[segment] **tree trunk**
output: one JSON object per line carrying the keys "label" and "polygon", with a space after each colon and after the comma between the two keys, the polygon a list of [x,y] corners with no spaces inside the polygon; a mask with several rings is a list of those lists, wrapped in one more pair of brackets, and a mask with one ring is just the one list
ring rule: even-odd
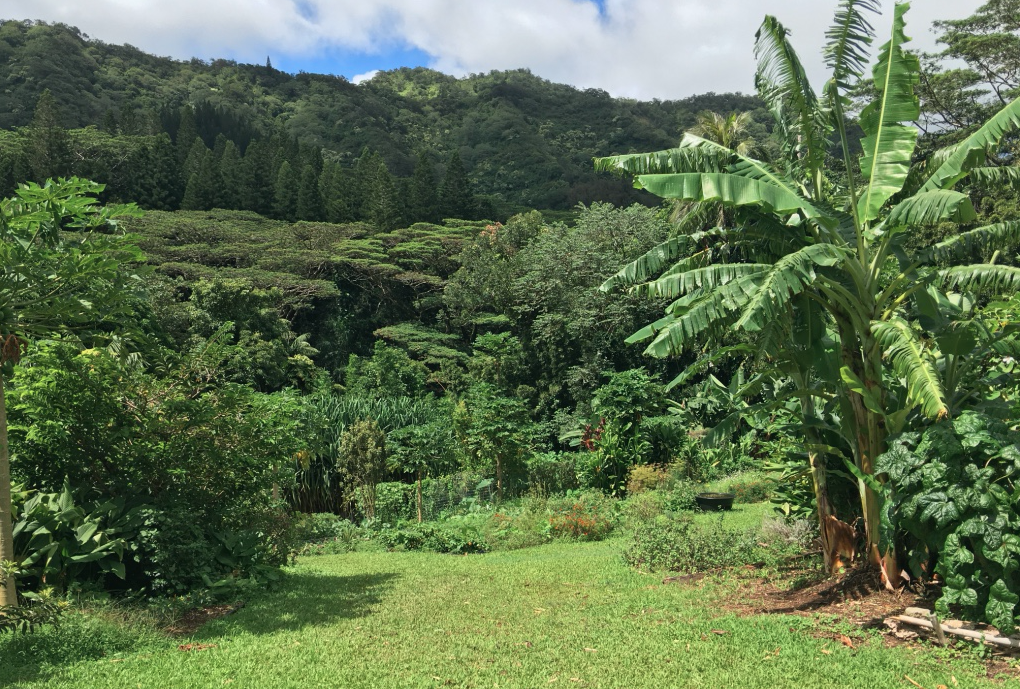
{"label": "tree trunk", "polygon": [[825,456],[819,452],[811,451],[809,455],[813,488],[816,500],[816,506],[821,544],[826,571],[832,572],[833,568],[832,552],[825,527],[825,518],[834,514],[831,505],[828,492]]}
{"label": "tree trunk", "polygon": [[502,462],[500,457],[497,453],[496,460],[497,495],[497,501],[501,503],[503,499],[503,471]]}
{"label": "tree trunk", "polygon": [[[858,479],[866,536],[866,550],[869,562],[881,572],[883,584],[889,591],[899,585],[900,574],[894,545],[889,543],[884,549],[880,539],[881,517],[881,497],[867,482]],[[851,392],[849,396],[854,414],[854,426],[857,434],[855,457],[855,463],[862,475],[879,480],[874,471],[874,464],[877,457],[885,451],[887,433],[883,416],[868,409],[861,394]],[[843,346],[844,362],[863,382],[882,409],[885,403],[881,384],[882,368],[880,351],[875,344],[869,332],[861,335],[861,352],[854,352]]]}
{"label": "tree trunk", "polygon": [[422,471],[419,469],[417,476],[416,497],[417,517],[418,523],[423,523],[423,507],[422,484]]}
{"label": "tree trunk", "polygon": [[[11,491],[11,480],[4,385],[2,373],[0,373],[0,564],[14,561],[13,536],[13,517]],[[0,606],[17,606],[17,591],[13,574],[8,574],[0,586]]]}

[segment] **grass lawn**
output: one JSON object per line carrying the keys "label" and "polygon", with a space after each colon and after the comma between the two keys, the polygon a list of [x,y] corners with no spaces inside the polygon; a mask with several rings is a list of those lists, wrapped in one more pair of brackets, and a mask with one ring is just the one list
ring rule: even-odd
{"label": "grass lawn", "polygon": [[[740,617],[724,612],[717,603],[733,586],[723,578],[685,587],[628,569],[621,561],[622,538],[591,544],[558,543],[514,552],[461,556],[414,553],[364,553],[304,558],[275,590],[259,595],[236,614],[209,623],[189,639],[171,639],[150,635],[138,640],[125,640],[104,627],[69,621],[61,631],[0,640],[0,687],[272,687],[706,687],[870,687],[913,687],[905,675],[925,688],[1005,686],[987,679],[976,657],[939,661],[934,650],[917,647],[886,648],[878,635],[853,649],[812,634],[815,629],[832,629],[824,620],[790,616]],[[106,644],[106,657],[52,665],[38,663],[40,655],[67,659],[67,647],[90,643]],[[188,642],[210,647],[182,652],[177,646]],[[755,509],[746,507],[737,520],[755,517]]]}

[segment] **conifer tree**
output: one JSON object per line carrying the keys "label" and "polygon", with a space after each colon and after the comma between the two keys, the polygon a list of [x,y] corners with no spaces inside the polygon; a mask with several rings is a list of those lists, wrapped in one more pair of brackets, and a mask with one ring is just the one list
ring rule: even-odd
{"label": "conifer tree", "polygon": [[399,226],[401,220],[395,183],[393,178],[380,158],[379,162],[380,167],[375,176],[375,181],[370,198],[370,219],[373,225],[380,231],[387,232],[394,230]]}
{"label": "conifer tree", "polygon": [[[189,177],[181,205],[183,210],[210,210],[215,207],[222,206],[220,195],[222,183],[217,162],[212,153],[202,144],[204,152],[199,154],[200,158],[196,170]],[[191,155],[188,160],[193,160]]]}
{"label": "conifer tree", "polygon": [[198,130],[194,112],[190,105],[184,105],[180,111],[180,122],[176,134],[175,144],[177,149],[178,161],[183,165],[189,156],[195,142],[198,137]]}
{"label": "conifer tree", "polygon": [[438,191],[430,160],[425,152],[421,152],[416,163],[412,177],[408,198],[408,219],[409,223],[420,222],[436,222],[440,221],[439,214]]}
{"label": "conifer tree", "polygon": [[354,220],[354,215],[351,203],[349,189],[351,172],[342,168],[336,163],[327,163],[320,181],[327,220],[332,223],[346,223]]}
{"label": "conifer tree", "polygon": [[241,207],[266,216],[272,215],[274,209],[275,187],[276,177],[269,148],[265,141],[257,139],[250,143],[245,152],[243,161],[241,201]]}
{"label": "conifer tree", "polygon": [[288,161],[284,161],[281,165],[277,175],[274,193],[274,215],[279,219],[292,221],[296,220],[297,208],[297,200],[299,192],[300,182],[298,176]]}
{"label": "conifer tree", "polygon": [[473,219],[474,213],[474,201],[473,192],[460,158],[459,153],[455,151],[450,157],[440,192],[440,209],[443,218]]}
{"label": "conifer tree", "polygon": [[223,152],[218,164],[219,174],[222,184],[220,192],[220,199],[222,207],[230,209],[239,209],[243,207],[242,198],[243,176],[241,155],[233,141],[227,141],[224,146]]}
{"label": "conifer tree", "polygon": [[131,198],[142,207],[148,209],[170,211],[179,208],[183,192],[180,178],[175,149],[168,135],[164,132],[154,138],[153,142],[144,144],[139,150],[132,165],[132,177]]}
{"label": "conifer tree", "polygon": [[70,172],[71,158],[71,149],[69,137],[61,122],[61,116],[54,98],[48,88],[40,95],[29,130],[29,138],[27,150],[32,175],[36,181],[41,183],[50,178],[67,176]]}
{"label": "conifer tree", "polygon": [[322,200],[319,190],[319,177],[312,164],[306,164],[302,171],[297,200],[296,216],[298,220],[312,221],[321,220],[323,216]]}

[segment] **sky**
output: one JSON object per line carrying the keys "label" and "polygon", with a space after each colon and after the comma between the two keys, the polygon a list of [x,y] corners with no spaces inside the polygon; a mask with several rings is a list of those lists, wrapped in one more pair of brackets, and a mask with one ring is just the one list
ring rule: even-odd
{"label": "sky", "polygon": [[[33,19],[70,24],[92,37],[113,44],[127,43],[154,54],[183,59],[226,59],[263,64],[268,56],[277,69],[342,75],[359,83],[377,71],[404,66],[427,66],[455,76],[525,67],[542,78],[583,88],[601,88],[614,96],[641,99],[677,99],[704,92],[753,92],[753,37],[765,14],[774,14],[791,32],[791,38],[817,89],[826,76],[820,54],[837,0],[87,0],[0,0],[0,19]],[[915,0],[907,17],[907,33],[918,50],[935,50],[931,21],[971,15],[984,0]],[[884,15],[873,17],[880,45],[890,34],[892,0],[883,0]]]}

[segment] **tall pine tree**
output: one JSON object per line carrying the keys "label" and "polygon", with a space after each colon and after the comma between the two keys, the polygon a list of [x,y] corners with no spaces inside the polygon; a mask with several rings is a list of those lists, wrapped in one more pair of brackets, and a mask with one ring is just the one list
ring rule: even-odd
{"label": "tall pine tree", "polygon": [[420,222],[436,222],[440,221],[438,191],[431,163],[427,154],[423,151],[419,154],[412,177],[408,198],[408,219],[409,223]]}
{"label": "tall pine tree", "polygon": [[459,152],[455,152],[450,156],[440,193],[440,210],[443,218],[473,219],[475,203],[472,188],[462,164]]}
{"label": "tall pine tree", "polygon": [[298,220],[311,221],[318,221],[323,219],[323,204],[319,189],[319,177],[313,164],[306,164],[302,171],[297,201],[296,216]]}
{"label": "tall pine tree", "polygon": [[71,145],[67,131],[62,127],[61,117],[55,99],[47,88],[39,97],[32,121],[28,131],[27,155],[34,180],[40,183],[49,178],[62,177],[70,174],[71,166]]}
{"label": "tall pine tree", "polygon": [[300,185],[299,177],[288,161],[284,160],[277,174],[274,195],[274,214],[276,218],[293,222],[296,218],[297,212],[297,203]]}

